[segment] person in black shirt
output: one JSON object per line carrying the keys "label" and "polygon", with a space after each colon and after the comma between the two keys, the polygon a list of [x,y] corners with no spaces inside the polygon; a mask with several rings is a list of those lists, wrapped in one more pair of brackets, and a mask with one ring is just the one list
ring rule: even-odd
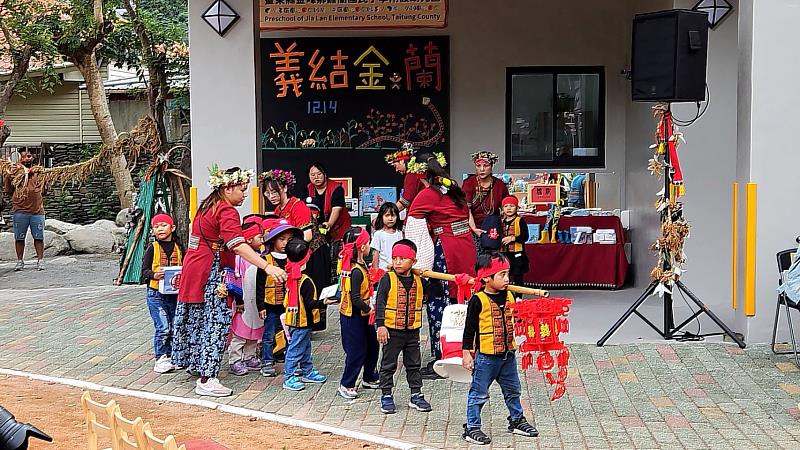
{"label": "person in black shirt", "polygon": [[147,303],[154,327],[154,350],[155,356],[154,371],[158,373],[166,373],[176,369],[171,360],[172,348],[172,329],[177,303],[177,294],[162,294],[159,290],[159,281],[164,279],[163,267],[182,265],[183,250],[173,237],[175,227],[173,219],[168,214],[158,214],[151,219],[151,226],[156,240],[148,246],[143,257],[141,274],[142,282],[147,284]]}
{"label": "person in black shirt", "polygon": [[489,387],[495,381],[500,385],[509,414],[509,431],[515,434],[530,437],[538,437],[538,431],[526,421],[520,400],[521,390],[515,355],[516,344],[514,336],[514,295],[506,289],[509,283],[509,262],[503,255],[482,254],[478,256],[476,266],[478,283],[483,285],[482,289],[478,285],[476,294],[469,300],[462,343],[463,355],[463,368],[472,371],[473,377],[467,399],[467,419],[462,437],[468,442],[481,445],[488,445],[492,441],[481,429],[481,409],[489,398]]}

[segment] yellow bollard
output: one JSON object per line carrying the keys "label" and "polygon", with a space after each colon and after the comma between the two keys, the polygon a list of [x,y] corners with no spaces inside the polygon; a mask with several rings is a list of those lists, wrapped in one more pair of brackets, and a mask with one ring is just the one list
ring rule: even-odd
{"label": "yellow bollard", "polygon": [[193,222],[195,216],[197,211],[198,205],[198,192],[197,187],[193,186],[190,189],[190,198],[189,213],[190,223]]}
{"label": "yellow bollard", "polygon": [[732,188],[732,250],[731,271],[732,277],[731,294],[732,292],[731,303],[732,309],[736,310],[738,306],[738,285],[737,281],[738,273],[738,227],[737,223],[738,219],[738,191],[739,183],[734,182]]}
{"label": "yellow bollard", "polygon": [[756,312],[755,304],[756,290],[756,235],[757,225],[756,221],[757,215],[757,184],[752,182],[746,184],[745,199],[746,208],[745,215],[745,281],[744,293],[745,299],[744,311],[746,316],[751,317],[755,316]]}
{"label": "yellow bollard", "polygon": [[261,197],[260,188],[257,186],[253,186],[251,191],[252,199],[251,198],[252,204],[252,214],[261,214]]}

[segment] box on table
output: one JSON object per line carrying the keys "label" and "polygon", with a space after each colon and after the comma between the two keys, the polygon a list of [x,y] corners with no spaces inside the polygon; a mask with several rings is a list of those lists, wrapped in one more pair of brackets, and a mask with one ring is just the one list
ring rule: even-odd
{"label": "box on table", "polygon": [[597,229],[594,233],[593,238],[594,243],[606,244],[616,244],[617,241],[616,232],[614,229]]}

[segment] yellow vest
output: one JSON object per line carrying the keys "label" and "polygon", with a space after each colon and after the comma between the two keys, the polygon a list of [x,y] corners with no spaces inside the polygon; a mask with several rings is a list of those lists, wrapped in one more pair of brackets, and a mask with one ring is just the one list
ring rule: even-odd
{"label": "yellow vest", "polygon": [[[353,308],[351,300],[351,292],[352,288],[351,283],[352,278],[347,277],[343,281],[339,310],[340,314],[351,318],[353,314]],[[368,303],[370,299],[370,283],[368,271],[360,264],[354,263],[351,272],[357,270],[361,271],[363,280],[362,284],[359,288],[360,294],[362,301]],[[364,314],[362,311],[361,316],[367,316],[370,314]]]}
{"label": "yellow vest", "polygon": [[493,302],[485,292],[482,291],[476,294],[481,302],[481,311],[479,317],[479,325],[476,349],[480,352],[489,355],[493,355],[502,354],[516,349],[516,344],[514,338],[514,316],[512,307],[514,303],[514,298],[512,292],[507,292],[507,298],[503,315],[498,304]]}
{"label": "yellow vest", "polygon": [[[298,308],[297,312],[286,310],[285,321],[288,326],[299,328],[305,328],[320,322],[320,309],[313,309],[311,312],[311,324],[308,323],[308,311],[306,311],[304,300],[301,293],[297,293],[299,294]],[[313,284],[313,281],[306,275],[302,275],[299,284],[300,288],[307,279]],[[288,307],[288,295],[285,295],[284,300],[284,307]],[[315,293],[317,288],[314,285]]]}
{"label": "yellow vest", "polygon": [[390,281],[390,285],[384,317],[384,325],[388,328],[400,330],[415,330],[421,328],[422,322],[423,295],[422,280],[418,275],[414,274],[411,288],[407,292],[404,286],[399,280],[399,276],[394,272],[388,272]]}
{"label": "yellow vest", "polygon": [[[153,258],[151,268],[154,274],[159,272],[162,267],[173,266],[180,266],[182,263],[182,255],[179,247],[176,242],[174,244],[173,251],[168,261],[166,255],[163,251],[158,241],[153,241]],[[149,287],[157,290],[159,287],[159,280],[150,280]]]}
{"label": "yellow vest", "polygon": [[[504,219],[501,219],[501,227],[503,231],[502,237],[514,236],[515,237],[521,234],[522,219],[520,217],[516,217],[511,223],[506,223]],[[522,252],[524,249],[524,244],[515,241],[507,245],[503,246],[503,251],[514,253]]]}
{"label": "yellow vest", "polygon": [[[276,280],[271,276],[267,274],[265,286],[265,303],[268,305],[276,305],[274,306],[282,305],[286,293],[285,291],[285,283],[276,283]],[[268,264],[276,266],[275,258],[270,254],[268,254],[264,257]]]}

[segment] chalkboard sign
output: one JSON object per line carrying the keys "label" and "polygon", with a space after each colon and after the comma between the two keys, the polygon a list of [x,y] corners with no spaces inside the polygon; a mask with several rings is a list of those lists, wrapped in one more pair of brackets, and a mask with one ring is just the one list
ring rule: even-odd
{"label": "chalkboard sign", "polygon": [[410,142],[417,148],[426,148],[445,153],[449,161],[449,38],[445,36],[415,36],[411,37],[323,37],[267,38],[261,40],[262,78],[262,169],[283,168],[295,171],[300,183],[307,182],[307,166],[316,159],[327,165],[332,177],[352,177],[354,193],[361,187],[384,186],[394,179],[399,187],[400,179],[382,159],[386,154],[400,148],[403,143]]}

